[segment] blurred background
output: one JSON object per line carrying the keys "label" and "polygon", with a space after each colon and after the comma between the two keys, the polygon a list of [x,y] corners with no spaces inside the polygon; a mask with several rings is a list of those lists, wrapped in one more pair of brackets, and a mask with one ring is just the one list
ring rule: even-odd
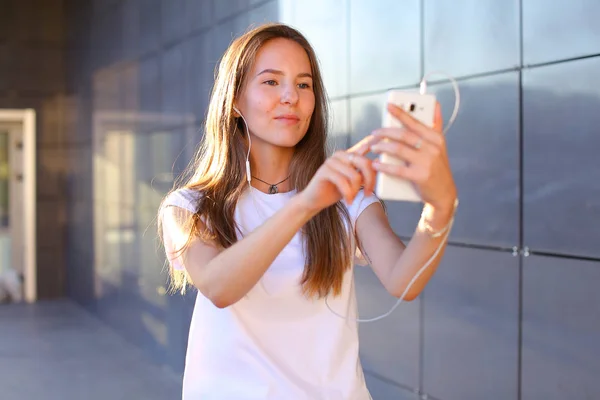
{"label": "blurred background", "polygon": [[[155,232],[158,203],[191,158],[200,139],[215,67],[232,38],[263,22],[279,21],[291,24],[309,37],[319,57],[332,107],[332,146],[346,148],[379,126],[386,91],[391,88],[415,90],[423,74],[438,70],[457,78],[461,92],[461,110],[446,139],[462,202],[443,263],[423,294],[382,321],[360,326],[362,360],[373,399],[470,399],[527,400],[600,399],[600,162],[597,154],[600,149],[600,2],[589,0],[0,0],[0,299],[9,304],[0,305],[0,399],[177,399],[194,296],[167,295],[164,257]],[[367,318],[383,314],[395,303],[368,268],[356,268],[360,317]],[[409,238],[419,218],[419,205],[387,203],[396,233]],[[444,75],[431,75],[429,89],[437,95],[448,119],[455,96]],[[16,294],[10,288],[20,282],[23,288]]]}

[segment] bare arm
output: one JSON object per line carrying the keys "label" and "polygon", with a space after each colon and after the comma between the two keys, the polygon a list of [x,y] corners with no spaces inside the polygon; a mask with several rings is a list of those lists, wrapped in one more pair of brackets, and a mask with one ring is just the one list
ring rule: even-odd
{"label": "bare arm", "polygon": [[[181,256],[181,260],[193,283],[201,293],[213,302],[219,308],[227,307],[241,299],[259,280],[278,255],[303,225],[317,213],[306,206],[298,196],[293,199],[253,232],[224,251],[213,244],[204,242],[198,238],[194,238],[186,250]],[[164,217],[168,221],[176,221],[165,225],[171,235],[175,238],[174,243],[175,249],[181,248],[187,238],[186,234],[180,234],[186,230],[181,228],[189,216],[189,212],[176,207],[169,207],[165,210],[168,214]]]}
{"label": "bare arm", "polygon": [[[362,252],[370,263],[374,271],[388,292],[396,297],[400,297],[412,279],[435,252],[442,241],[442,237],[432,238],[419,226],[416,230],[412,238],[406,246],[393,231],[381,206],[376,203],[366,208],[357,220],[356,231],[361,247]],[[444,253],[447,244],[445,242],[437,256],[413,284],[403,299],[409,301],[416,298],[423,290],[435,272]],[[427,219],[433,227],[444,226],[451,217],[452,210],[439,210],[435,211],[427,206],[426,211]]]}

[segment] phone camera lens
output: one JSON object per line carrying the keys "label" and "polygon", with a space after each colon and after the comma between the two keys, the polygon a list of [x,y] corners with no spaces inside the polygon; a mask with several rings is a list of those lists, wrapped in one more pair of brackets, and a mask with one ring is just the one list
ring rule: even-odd
{"label": "phone camera lens", "polygon": [[416,104],[412,103],[411,103],[409,108],[410,112],[413,112],[416,108]]}

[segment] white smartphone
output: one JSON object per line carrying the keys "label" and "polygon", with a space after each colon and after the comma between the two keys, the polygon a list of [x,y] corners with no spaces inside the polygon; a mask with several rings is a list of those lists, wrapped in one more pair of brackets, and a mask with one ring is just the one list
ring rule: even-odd
{"label": "white smartphone", "polygon": [[[393,90],[388,93],[387,101],[383,108],[383,127],[402,127],[401,122],[391,115],[387,110],[387,103],[391,103],[397,105],[427,126],[432,127],[434,122],[436,98],[433,94],[421,94],[417,92],[410,92]],[[380,199],[401,201],[420,202],[421,198],[413,183],[407,180],[379,172],[377,176],[375,192]],[[405,161],[386,154],[381,154],[379,160],[383,163],[399,165],[405,164]]]}

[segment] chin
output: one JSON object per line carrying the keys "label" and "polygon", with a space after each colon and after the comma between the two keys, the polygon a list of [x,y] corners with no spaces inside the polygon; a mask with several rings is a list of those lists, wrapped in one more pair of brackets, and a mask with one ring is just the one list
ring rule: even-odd
{"label": "chin", "polygon": [[285,132],[279,132],[270,137],[264,137],[263,140],[268,143],[274,146],[284,148],[294,148],[304,137],[306,133],[300,133],[296,131],[287,131]]}
{"label": "chin", "polygon": [[274,143],[276,146],[284,148],[295,148],[301,140],[302,140],[303,136],[299,137],[296,137],[290,138],[287,140],[282,140],[277,143]]}

